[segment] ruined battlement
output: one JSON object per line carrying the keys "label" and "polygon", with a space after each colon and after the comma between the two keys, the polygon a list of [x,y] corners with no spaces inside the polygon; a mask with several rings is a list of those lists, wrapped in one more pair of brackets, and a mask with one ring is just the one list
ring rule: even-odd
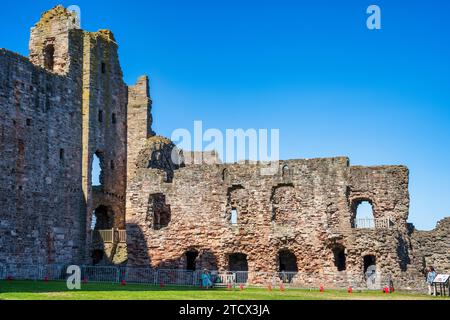
{"label": "ruined battlement", "polygon": [[77,14],[68,10],[61,5],[58,5],[53,8],[47,11],[42,14],[40,20],[36,23],[34,28],[44,28],[52,25],[52,23],[56,21],[60,22],[62,21],[66,23],[69,29],[74,29],[79,27]]}

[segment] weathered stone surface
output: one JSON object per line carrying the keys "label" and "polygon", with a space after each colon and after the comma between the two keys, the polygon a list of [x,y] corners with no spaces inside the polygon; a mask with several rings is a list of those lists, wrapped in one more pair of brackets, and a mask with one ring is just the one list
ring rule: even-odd
{"label": "weathered stone surface", "polygon": [[414,258],[420,268],[431,265],[435,267],[438,272],[450,272],[450,218],[446,218],[438,223],[437,227],[432,231],[418,231],[413,229],[411,237],[411,245],[413,249]]}
{"label": "weathered stone surface", "polygon": [[[84,253],[82,225],[81,218],[84,212],[84,198],[82,190],[81,155],[81,136],[82,128],[81,99],[82,91],[83,35],[79,30],[73,29],[68,21],[70,15],[56,15],[43,21],[33,29],[30,44],[31,60],[3,49],[0,50],[0,217],[2,223],[0,227],[0,263],[67,263],[79,261]],[[44,45],[47,40],[54,44],[54,70],[47,70],[40,67],[43,63]]]}
{"label": "weathered stone surface", "polygon": [[[0,262],[37,264],[54,263],[78,263],[88,261],[90,254],[90,228],[94,209],[101,205],[109,207],[115,213],[116,226],[124,228],[127,155],[127,88],[123,81],[114,37],[110,31],[86,32],[79,29],[76,15],[58,6],[43,14],[41,19],[31,31],[29,59],[3,49],[0,50],[0,146],[1,150],[0,169],[0,221]],[[94,153],[100,157],[102,169],[102,186],[95,191],[91,186],[92,161]]]}
{"label": "weathered stone surface", "polygon": [[[415,254],[424,255],[410,243],[416,233],[411,234],[407,225],[409,202],[408,184],[409,178],[408,168],[401,166],[367,167],[351,167],[347,158],[339,158],[284,161],[280,163],[279,174],[274,176],[261,176],[261,164],[183,165],[173,171],[173,180],[169,183],[165,181],[166,160],[157,165],[152,157],[156,150],[164,149],[159,142],[167,146],[172,145],[168,139],[156,138],[149,140],[142,151],[135,177],[129,181],[127,192],[127,211],[128,251],[129,265],[186,269],[191,251],[197,253],[196,268],[230,270],[242,269],[242,262],[235,264],[236,253],[246,258],[246,268],[251,272],[279,272],[281,268],[280,257],[287,252],[295,257],[295,271],[306,274],[331,274],[341,277],[341,281],[364,277],[364,257],[373,256],[379,272],[385,276],[392,275],[398,285],[408,289],[421,289],[424,284],[421,272],[424,266],[415,264]],[[373,204],[375,219],[391,218],[390,229],[356,229],[354,225],[357,205],[362,201],[368,201]],[[151,217],[154,208],[149,200],[156,195],[164,195],[164,206],[169,209],[170,223],[163,228],[154,228]],[[442,261],[448,261],[448,244],[435,241],[439,236],[432,232],[428,238],[443,249],[430,251],[436,254],[433,263],[442,270],[448,270],[448,266]],[[345,272],[340,270],[335,251],[343,251]],[[231,223],[232,210],[237,210],[239,216],[237,226]],[[256,283],[264,283],[265,279],[251,279]]]}
{"label": "weathered stone surface", "polygon": [[[400,287],[415,289],[423,286],[423,267],[432,264],[440,271],[450,271],[450,219],[443,220],[433,232],[420,232],[407,224],[409,205],[409,170],[402,166],[358,167],[349,165],[349,159],[344,157],[321,159],[281,161],[279,173],[273,176],[260,175],[263,163],[222,164],[214,152],[201,154],[178,150],[169,139],[157,136],[153,133],[149,81],[144,75],[131,87],[124,85],[114,37],[110,31],[87,32],[79,29],[77,17],[59,5],[45,14],[31,31],[29,59],[0,48],[0,263],[43,264],[90,263],[92,255],[100,253],[100,264],[124,264],[148,267],[214,269],[257,272],[299,271],[296,281],[316,285],[321,282],[343,283],[350,278],[362,278],[368,263],[375,263],[379,272],[392,275]],[[363,201],[371,202],[375,219],[390,219],[389,228],[355,229],[356,208]],[[94,210],[97,216],[97,229],[127,228],[127,244],[95,242],[90,238]],[[101,159],[101,186],[91,187],[92,162],[95,154]],[[272,275],[250,274],[248,279],[257,284],[266,283]],[[304,278],[303,274],[316,274],[315,280]],[[233,223],[233,214],[237,214],[237,224]]]}

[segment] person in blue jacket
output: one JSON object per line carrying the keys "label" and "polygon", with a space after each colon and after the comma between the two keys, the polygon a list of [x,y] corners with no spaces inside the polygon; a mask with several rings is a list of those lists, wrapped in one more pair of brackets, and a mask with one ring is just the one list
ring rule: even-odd
{"label": "person in blue jacket", "polygon": [[202,287],[207,289],[212,288],[212,285],[211,276],[208,270],[206,269],[205,269],[202,274],[201,277],[202,283]]}

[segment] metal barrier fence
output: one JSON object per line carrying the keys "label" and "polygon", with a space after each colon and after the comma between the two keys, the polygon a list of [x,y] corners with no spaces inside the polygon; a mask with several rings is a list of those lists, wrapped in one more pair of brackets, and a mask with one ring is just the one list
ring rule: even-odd
{"label": "metal barrier fence", "polygon": [[389,229],[392,227],[392,223],[390,219],[388,218],[372,219],[366,218],[362,218],[364,219],[355,219],[355,228],[362,229]]}
{"label": "metal barrier fence", "polygon": [[[224,279],[233,279],[233,285],[258,286],[283,286],[287,288],[316,289],[323,286],[329,289],[346,289],[350,287],[357,290],[380,290],[385,287],[390,287],[392,283],[396,288],[407,290],[421,291],[425,289],[425,281],[413,275],[405,275],[395,278],[388,274],[376,274],[372,277],[366,279],[365,275],[342,272],[309,274],[311,273],[291,272],[270,273],[260,272],[225,272],[211,271],[211,280],[219,287],[230,285],[232,283],[223,283]],[[124,282],[132,284],[162,285],[169,286],[201,286],[202,271],[170,270],[159,270],[148,268],[101,266],[80,266],[81,272],[81,279],[88,282],[113,283],[119,283]],[[67,270],[68,265],[47,265],[43,266],[29,265],[5,265],[0,267],[0,279],[32,280],[37,281],[66,281],[68,277]]]}
{"label": "metal barrier fence", "polygon": [[119,281],[119,275],[120,269],[116,267],[105,267],[85,266],[81,266],[81,276],[84,281],[93,282],[97,282],[118,283]]}
{"label": "metal barrier fence", "polygon": [[6,270],[5,266],[1,265],[0,266],[0,280],[2,280],[6,278]]}

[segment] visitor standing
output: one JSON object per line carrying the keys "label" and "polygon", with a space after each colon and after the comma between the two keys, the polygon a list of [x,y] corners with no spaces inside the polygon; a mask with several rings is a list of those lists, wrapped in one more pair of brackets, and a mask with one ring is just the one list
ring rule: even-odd
{"label": "visitor standing", "polygon": [[208,289],[212,287],[211,275],[207,269],[204,269],[204,270],[201,276],[202,283],[202,287]]}
{"label": "visitor standing", "polygon": [[437,275],[436,271],[435,271],[434,267],[430,266],[428,269],[428,271],[426,276],[427,286],[428,284],[429,295],[435,295],[436,297],[436,288],[433,284],[435,279]]}

